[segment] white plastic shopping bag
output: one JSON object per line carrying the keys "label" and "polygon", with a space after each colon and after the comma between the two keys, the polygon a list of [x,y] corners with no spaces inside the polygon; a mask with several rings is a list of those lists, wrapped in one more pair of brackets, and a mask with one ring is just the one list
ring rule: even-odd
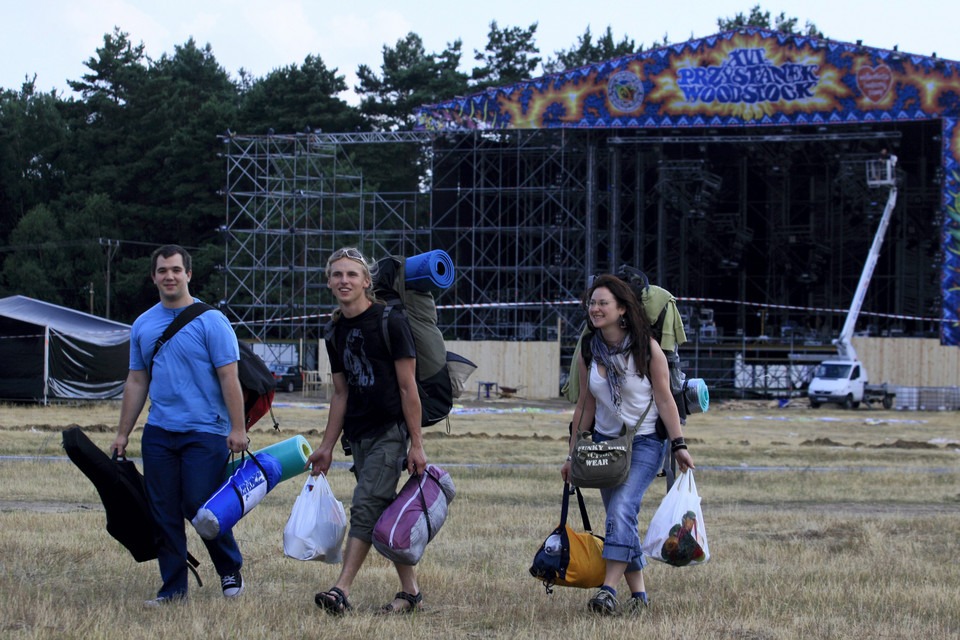
{"label": "white plastic shopping bag", "polygon": [[643,553],[653,559],[678,567],[683,566],[703,564],[709,560],[710,556],[701,507],[701,499],[697,491],[692,470],[688,470],[679,475],[656,511],[647,530],[642,546]]}
{"label": "white plastic shopping bag", "polygon": [[304,486],[296,500],[283,533],[284,554],[292,558],[305,561],[316,560],[332,564],[342,562],[342,545],[347,527],[347,519],[342,503],[335,498],[324,475],[308,476]]}

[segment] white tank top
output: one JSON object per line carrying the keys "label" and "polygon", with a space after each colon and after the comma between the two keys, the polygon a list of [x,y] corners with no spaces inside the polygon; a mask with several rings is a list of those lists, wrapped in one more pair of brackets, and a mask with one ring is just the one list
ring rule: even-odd
{"label": "white tank top", "polygon": [[606,378],[600,375],[596,359],[592,360],[589,376],[589,388],[596,401],[595,430],[602,435],[616,437],[620,435],[621,428],[625,423],[629,431],[634,429],[640,417],[650,404],[650,408],[637,434],[644,435],[655,433],[655,424],[659,414],[655,402],[651,403],[653,396],[652,385],[648,378],[641,377],[635,370],[633,357],[631,353],[627,358],[626,375],[621,388],[621,414],[617,415],[610,389]]}

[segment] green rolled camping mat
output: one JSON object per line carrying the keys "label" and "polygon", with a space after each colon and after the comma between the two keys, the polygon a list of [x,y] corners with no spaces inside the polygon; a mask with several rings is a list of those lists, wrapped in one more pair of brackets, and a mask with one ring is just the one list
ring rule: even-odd
{"label": "green rolled camping mat", "polygon": [[[307,440],[301,434],[251,453],[255,455],[266,453],[273,456],[280,462],[282,469],[282,474],[280,478],[280,482],[296,476],[306,471],[305,467],[308,457],[312,452],[312,448]],[[224,476],[224,480],[230,476],[241,461],[239,457],[228,464]]]}

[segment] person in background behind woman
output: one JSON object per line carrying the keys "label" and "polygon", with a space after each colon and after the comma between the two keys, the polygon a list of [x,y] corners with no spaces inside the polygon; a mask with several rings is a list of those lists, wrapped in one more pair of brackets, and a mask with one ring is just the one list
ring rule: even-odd
{"label": "person in background behind woman", "polygon": [[[668,432],[672,450],[681,471],[695,468],[683,438],[678,410],[670,389],[667,359],[654,337],[648,320],[631,288],[619,278],[606,274],[596,278],[586,293],[585,300],[588,312],[588,334],[584,336],[579,361],[580,394],[574,416],[570,445],[571,454],[580,432],[594,426],[594,441],[618,438],[624,425],[631,431],[647,411],[634,437],[628,480],[619,486],[600,490],[606,511],[604,554],[606,562],[605,582],[588,603],[589,609],[600,614],[617,614],[621,611],[616,590],[622,576],[632,592],[627,610],[637,613],[648,604],[642,570],[645,565],[638,528],[639,511],[644,493],[661,468],[666,445],[654,432],[658,416],[662,418]],[[570,455],[560,470],[564,481],[570,482]]]}

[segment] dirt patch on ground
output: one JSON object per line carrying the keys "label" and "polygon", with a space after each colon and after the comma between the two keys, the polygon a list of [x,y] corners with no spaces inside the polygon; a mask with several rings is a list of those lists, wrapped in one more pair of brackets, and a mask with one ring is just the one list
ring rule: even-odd
{"label": "dirt patch on ground", "polygon": [[[899,439],[894,442],[868,445],[860,441],[853,444],[849,445],[834,441],[829,438],[819,438],[811,440],[806,440],[800,443],[800,446],[858,447],[866,446],[871,448],[920,449],[940,449],[938,445],[930,442],[914,441]],[[951,443],[944,444],[944,448],[950,449],[957,447],[957,443]]]}
{"label": "dirt patch on ground", "polygon": [[899,440],[892,443],[884,443],[876,445],[869,445],[874,448],[888,448],[911,449],[935,449],[939,448],[936,444],[925,442]]}
{"label": "dirt patch on ground", "polygon": [[819,438],[811,440],[806,440],[800,443],[800,446],[831,446],[831,447],[848,446],[841,443],[836,442],[829,438]]}
{"label": "dirt patch on ground", "polygon": [[61,513],[79,511],[104,511],[102,504],[96,503],[81,503],[50,501],[34,501],[0,500],[0,512],[9,511],[28,511],[44,513]]}
{"label": "dirt patch on ground", "polygon": [[954,503],[928,504],[830,502],[805,503],[738,503],[734,505],[712,505],[710,509],[714,516],[750,512],[767,512],[771,510],[779,512],[792,512],[816,514],[854,516],[880,516],[884,515],[917,517],[930,516],[960,515],[960,500]]}
{"label": "dirt patch on ground", "polygon": [[535,433],[529,435],[511,434],[501,434],[473,433],[469,432],[461,433],[450,433],[431,431],[424,431],[421,437],[425,440],[442,439],[459,439],[463,438],[486,439],[515,440],[537,440],[537,439],[549,441],[558,440],[568,440],[567,436],[554,436]]}
{"label": "dirt patch on ground", "polygon": [[116,425],[111,426],[103,424],[89,425],[80,425],[74,423],[66,425],[35,424],[4,426],[0,426],[0,430],[14,431],[60,432],[75,427],[80,427],[84,432],[91,433],[101,433],[108,432],[115,433],[117,429]]}

